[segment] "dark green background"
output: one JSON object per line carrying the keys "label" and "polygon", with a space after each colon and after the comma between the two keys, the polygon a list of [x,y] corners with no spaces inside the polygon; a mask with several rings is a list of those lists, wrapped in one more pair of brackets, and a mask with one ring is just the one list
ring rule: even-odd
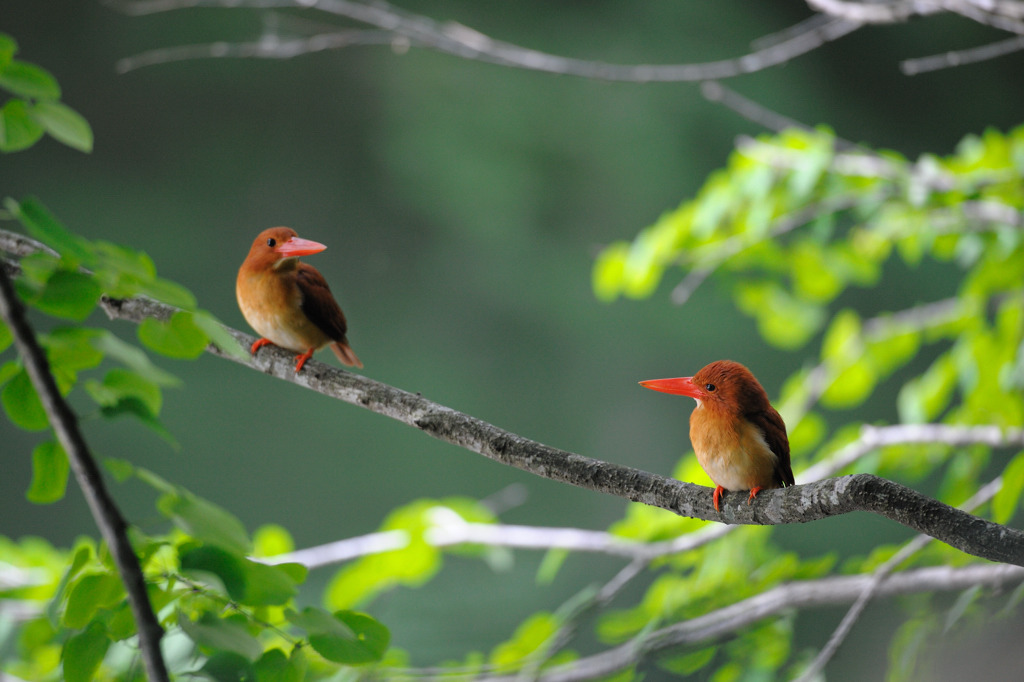
{"label": "dark green background", "polygon": [[[712,280],[682,309],[668,303],[669,280],[650,301],[599,304],[590,293],[591,260],[601,244],[628,237],[695,192],[708,172],[723,165],[736,135],[762,132],[757,126],[700,97],[698,85],[605,83],[501,68],[416,49],[402,56],[385,47],[359,47],[284,61],[210,60],[161,65],[117,76],[116,60],[148,49],[216,40],[255,40],[264,23],[258,11],[198,9],[132,19],[96,1],[4,0],[0,25],[22,45],[20,57],[51,69],[64,88],[64,100],[91,121],[96,151],[87,156],[50,141],[0,160],[2,196],[39,196],[73,231],[147,251],[163,275],[189,286],[205,306],[230,325],[246,329],[234,300],[234,275],[256,232],[282,223],[330,248],[309,260],[326,275],[350,319],[350,342],[373,377],[559,448],[667,474],[685,449],[689,403],[640,389],[638,379],[689,374],[713,359],[730,357],[750,365],[771,393],[815,351],[786,353],[769,348]],[[393,421],[206,356],[193,363],[157,360],[186,381],[183,389],[167,391],[163,420],[182,446],[176,451],[134,422],[87,421],[87,434],[98,455],[124,457],[231,509],[251,528],[280,523],[304,546],[373,531],[391,508],[420,497],[488,496],[515,482],[526,487],[527,501],[503,515],[505,522],[601,529],[622,515],[625,502],[530,476],[436,441]],[[847,139],[908,153],[948,153],[964,134],[1021,122],[1021,56],[910,78],[900,76],[897,61],[1004,37],[963,20],[940,17],[863,30],[779,68],[729,81],[727,85],[797,120],[828,124]],[[622,63],[711,61],[745,54],[751,41],[808,16],[802,2],[478,2],[466,0],[402,4],[439,20],[454,19],[496,38],[557,54]],[[610,578],[620,562],[574,556],[553,586],[535,587],[531,578],[539,556],[518,552],[514,571],[499,576],[467,560],[451,559],[441,577],[426,590],[390,594],[372,606],[418,665],[492,646],[536,608],[553,608],[588,581]],[[25,502],[34,436],[1,421],[0,532],[16,537],[36,533],[63,545],[94,529],[78,492],[47,508]],[[840,536],[845,553],[908,534],[889,523],[861,516],[778,530],[780,542],[811,554],[829,550]],[[949,295],[956,285],[943,270],[893,268],[880,291],[843,299],[868,314]],[[897,619],[873,608],[836,660],[834,679],[868,679],[885,666],[885,646]],[[143,525],[159,523],[148,488],[129,483],[114,489],[132,519]],[[276,19],[287,35],[303,35],[342,21],[288,11]],[[802,618],[799,645],[822,645],[825,630]],[[890,386],[864,416],[892,420]],[[130,338],[135,328],[121,322],[110,327]]]}

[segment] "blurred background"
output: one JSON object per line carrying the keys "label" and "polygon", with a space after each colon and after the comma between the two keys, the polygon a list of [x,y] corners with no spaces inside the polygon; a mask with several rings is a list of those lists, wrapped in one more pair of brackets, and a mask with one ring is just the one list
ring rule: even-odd
{"label": "blurred background", "polygon": [[[671,278],[651,300],[601,304],[590,290],[590,267],[599,246],[634,234],[696,191],[709,172],[723,165],[737,135],[763,132],[758,126],[701,97],[698,84],[613,84],[502,68],[417,49],[400,54],[386,46],[355,47],[282,61],[218,59],[163,64],[117,75],[117,60],[156,48],[223,40],[256,40],[271,20],[283,36],[307,36],[332,26],[325,15],[197,8],[135,18],[92,0],[3,0],[0,26],[21,44],[20,58],[50,69],[64,89],[63,100],[89,119],[95,134],[95,152],[85,156],[47,138],[33,149],[0,159],[2,196],[38,196],[72,231],[145,250],[165,277],[179,281],[228,325],[248,330],[234,300],[234,277],[254,236],[267,226],[286,225],[330,248],[308,260],[323,272],[350,320],[349,340],[371,376],[555,447],[668,475],[686,450],[690,403],[640,389],[640,379],[690,374],[711,360],[728,357],[749,365],[775,397],[784,378],[817,354],[817,344],[791,354],[768,347],[712,279],[683,308],[670,304]],[[252,530],[269,522],[288,527],[300,547],[374,531],[391,509],[420,497],[487,497],[515,484],[527,492],[525,502],[501,514],[505,522],[603,529],[623,514],[624,501],[533,477],[424,436],[396,422],[208,356],[194,362],[156,361],[185,380],[183,388],[166,391],[163,421],[181,445],[175,450],[137,423],[87,421],[87,434],[98,455],[127,458],[231,510]],[[890,27],[867,28],[780,67],[725,82],[731,89],[807,124],[826,123],[847,139],[915,156],[924,151],[947,154],[963,135],[993,126],[1006,130],[1022,121],[1021,55],[911,78],[900,75],[898,60],[986,43],[1003,36],[968,21],[938,17]],[[803,1],[642,2],[522,0],[514,3],[402,2],[403,9],[461,23],[501,40],[561,55],[626,64],[705,62],[747,54],[752,41],[810,16]],[[394,644],[410,651],[413,664],[428,664],[494,645],[535,609],[555,607],[588,582],[613,576],[620,561],[573,556],[552,586],[533,584],[539,555],[519,552],[514,567],[500,576],[478,562],[453,558],[427,589],[395,591],[369,609],[392,629]],[[0,420],[0,534],[40,535],[61,546],[96,530],[74,485],[59,504],[41,507],[26,502],[31,449],[39,438]],[[909,533],[893,524],[862,515],[777,530],[778,542],[811,554],[826,551],[842,536],[844,556]],[[886,666],[885,646],[898,620],[873,607],[830,669],[830,679],[874,679]],[[913,273],[894,265],[886,276],[892,300],[843,298],[867,313],[911,305],[953,293],[956,285],[941,268],[924,265]],[[113,491],[132,521],[159,524],[150,488],[128,482]],[[824,643],[814,615],[798,620],[798,642],[810,647]],[[869,412],[848,417],[894,420],[884,389]],[[95,317],[89,321],[132,339],[136,328]],[[310,599],[316,599],[331,571],[312,573]]]}

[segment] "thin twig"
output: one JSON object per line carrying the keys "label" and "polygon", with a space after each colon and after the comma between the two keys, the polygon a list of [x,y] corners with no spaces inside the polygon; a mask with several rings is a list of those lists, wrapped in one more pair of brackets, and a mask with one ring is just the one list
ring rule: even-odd
{"label": "thin twig", "polygon": [[[871,579],[857,599],[851,606],[823,648],[811,663],[794,682],[811,682],[817,678],[842,644],[867,605],[874,596],[882,582],[901,564],[930,543],[933,539],[925,535],[918,535],[906,544],[891,557],[872,572]],[[980,489],[959,508],[970,511],[990,500],[1002,488],[1002,478],[998,477]]]}
{"label": "thin twig", "polygon": [[[780,613],[808,608],[849,604],[859,598],[873,578],[869,575],[856,576],[841,576],[788,583],[709,613],[652,632],[618,647],[542,671],[535,682],[572,682],[608,676],[638,663],[646,656],[684,646],[691,647],[713,643],[743,628]],[[1024,569],[1011,566],[978,564],[962,568],[932,567],[905,571],[887,576],[878,586],[875,598],[934,591],[955,591],[980,585],[997,588],[1024,582]],[[476,682],[515,682],[515,676],[476,677]],[[407,674],[417,674],[415,670],[395,670]]]}
{"label": "thin twig", "polygon": [[910,76],[917,75],[942,69],[966,65],[996,58],[1010,54],[1024,49],[1024,36],[1015,36],[1010,38],[973,48],[955,51],[951,51],[936,55],[905,60],[900,63],[900,68],[903,74]]}
{"label": "thin twig", "polygon": [[156,682],[168,681],[168,675],[160,648],[163,631],[152,609],[148,596],[146,582],[127,534],[128,525],[106,487],[99,469],[78,426],[78,421],[58,390],[45,353],[39,345],[5,269],[0,266],[0,315],[12,333],[26,371],[39,397],[54,431],[67,456],[94,519],[112,555],[126,590],[132,613],[137,626],[139,644],[149,679]]}
{"label": "thin twig", "polygon": [[[754,72],[782,64],[857,30],[861,24],[838,19],[809,24],[802,22],[802,29],[786,35],[786,39],[737,58],[701,63],[660,65],[656,64],[625,65],[563,57],[500,41],[456,22],[441,22],[402,10],[380,0],[367,4],[345,0],[139,0],[110,3],[128,14],[144,15],[192,7],[271,8],[311,9],[369,24],[405,39],[411,46],[424,47],[463,58],[509,67],[602,80],[633,82],[691,82],[726,78]],[[272,49],[264,49],[243,56],[223,44],[222,54],[209,56],[242,56],[277,58],[296,56],[290,51],[300,44],[289,40],[288,52],[278,54]],[[172,48],[127,58],[122,64],[149,65],[160,62],[159,56],[180,57]]]}

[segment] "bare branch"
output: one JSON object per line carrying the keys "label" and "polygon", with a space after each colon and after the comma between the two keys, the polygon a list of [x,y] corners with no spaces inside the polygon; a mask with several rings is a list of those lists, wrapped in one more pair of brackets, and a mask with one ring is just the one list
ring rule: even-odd
{"label": "bare branch", "polygon": [[[710,613],[657,630],[612,649],[546,670],[536,678],[536,682],[572,682],[607,676],[636,664],[646,656],[678,647],[705,645],[718,641],[742,628],[783,612],[818,607],[849,604],[859,597],[872,580],[872,575],[834,577],[786,584]],[[875,598],[934,591],[956,591],[979,585],[996,588],[1018,584],[1024,580],[1024,569],[1012,566],[980,564],[962,568],[936,567],[911,570],[889,575],[878,586]],[[515,682],[515,675],[477,678],[481,682]]]}
{"label": "bare branch", "polygon": [[[208,352],[248,365],[267,374],[375,412],[414,427],[435,438],[542,477],[666,509],[680,515],[731,524],[801,523],[858,510],[873,512],[931,536],[971,554],[996,561],[1024,564],[1024,532],[969,515],[898,484],[865,473],[761,493],[752,505],[745,504],[745,496],[727,495],[720,514],[714,510],[708,489],[629,467],[593,459],[529,440],[478,419],[410,393],[312,360],[301,373],[294,373],[293,354],[270,345],[247,364],[210,345]],[[104,298],[101,303],[110,318],[138,322],[150,317],[166,320],[176,309],[145,298],[115,300]],[[248,349],[255,339],[234,329],[226,330]]]}
{"label": "bare branch", "polygon": [[926,57],[904,60],[900,65],[901,71],[906,75],[911,76],[942,69],[970,64],[1007,55],[1024,49],[1024,35],[1014,37],[969,49],[948,52]]}
{"label": "bare branch", "polygon": [[[905,545],[890,558],[875,569],[870,575],[871,579],[846,614],[826,644],[812,662],[794,682],[813,682],[834,655],[845,639],[869,602],[877,592],[882,583],[898,566],[927,545],[933,539],[925,535],[918,535]],[[1002,486],[1002,477],[998,477],[978,491],[959,508],[972,512],[977,507],[992,499]]]}
{"label": "bare branch", "polygon": [[113,557],[125,588],[137,628],[141,652],[149,679],[157,682],[169,679],[160,648],[163,631],[150,605],[145,579],[127,534],[128,525],[105,486],[101,473],[78,426],[78,420],[59,392],[45,353],[39,345],[5,269],[0,266],[0,315],[12,333],[26,372],[30,378],[56,435],[64,450],[91,512]]}
{"label": "bare branch", "polygon": [[[509,67],[602,80],[634,82],[689,82],[726,78],[758,71],[787,62],[828,42],[836,40],[858,29],[861,24],[838,19],[807,24],[781,41],[737,58],[702,63],[663,65],[652,64],[624,65],[564,57],[526,48],[497,40],[457,22],[438,22],[424,16],[407,12],[379,0],[370,4],[341,0],[137,0],[112,3],[128,14],[143,15],[192,7],[224,7],[257,9],[278,8],[312,9],[371,25],[405,39],[410,46],[423,47],[463,58]],[[292,58],[302,47],[301,41],[280,41],[281,51],[271,46],[255,49],[248,42],[246,49],[231,48],[225,43],[217,43],[217,54],[209,54],[210,46],[172,48],[142,54],[122,60],[120,69],[127,69],[183,58],[193,58],[205,51],[208,56],[282,58]]]}

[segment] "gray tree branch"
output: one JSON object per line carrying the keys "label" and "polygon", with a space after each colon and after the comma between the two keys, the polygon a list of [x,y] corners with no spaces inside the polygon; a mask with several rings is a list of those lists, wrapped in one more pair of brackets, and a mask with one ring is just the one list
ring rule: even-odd
{"label": "gray tree branch", "polygon": [[[573,682],[607,676],[636,664],[645,657],[677,647],[706,645],[716,642],[742,628],[774,615],[793,610],[852,603],[871,585],[874,575],[833,577],[785,584],[742,601],[698,617],[682,621],[639,637],[615,648],[546,670],[535,678],[535,682]],[[1003,565],[974,565],[962,568],[938,567],[909,570],[888,576],[877,585],[874,594],[876,598],[933,591],[957,591],[980,585],[996,588],[1017,584],[1024,580],[1024,568]],[[477,677],[478,682],[519,682],[516,676]]]}
{"label": "gray tree branch", "polygon": [[[596,460],[533,441],[424,398],[356,374],[311,361],[301,373],[294,373],[293,354],[269,345],[246,364],[269,375],[392,418],[416,428],[433,437],[503,463],[546,478],[662,508],[680,515],[731,524],[762,524],[803,523],[855,511],[873,512],[981,558],[1024,566],[1024,532],[968,514],[897,483],[867,473],[833,478],[782,489],[763,491],[751,505],[746,504],[746,495],[725,494],[721,514],[714,510],[709,489],[626,466]],[[175,309],[146,298],[101,301],[109,317],[138,323],[147,318],[167,319]],[[256,339],[236,330],[227,330],[246,348]],[[208,351],[223,358],[235,359],[212,345]],[[1024,436],[1015,432],[1008,442],[1024,444]]]}
{"label": "gray tree branch", "polygon": [[[704,63],[660,65],[656,64],[624,65],[563,57],[500,41],[456,22],[438,22],[428,17],[407,12],[380,0],[366,4],[344,0],[122,0],[110,3],[130,15],[144,15],[193,7],[223,7],[261,9],[295,8],[319,11],[357,21],[389,32],[408,46],[428,48],[458,57],[509,67],[602,80],[637,82],[689,82],[727,78],[758,71],[784,63],[857,30],[862,24],[834,17],[821,22],[802,22],[796,30],[785,33],[782,38],[741,57]],[[141,67],[183,59],[217,57],[251,57],[286,59],[299,54],[355,44],[344,39],[331,46],[300,40],[265,40],[233,45],[223,42],[205,45],[158,49],[121,60],[117,67],[121,73]]]}

